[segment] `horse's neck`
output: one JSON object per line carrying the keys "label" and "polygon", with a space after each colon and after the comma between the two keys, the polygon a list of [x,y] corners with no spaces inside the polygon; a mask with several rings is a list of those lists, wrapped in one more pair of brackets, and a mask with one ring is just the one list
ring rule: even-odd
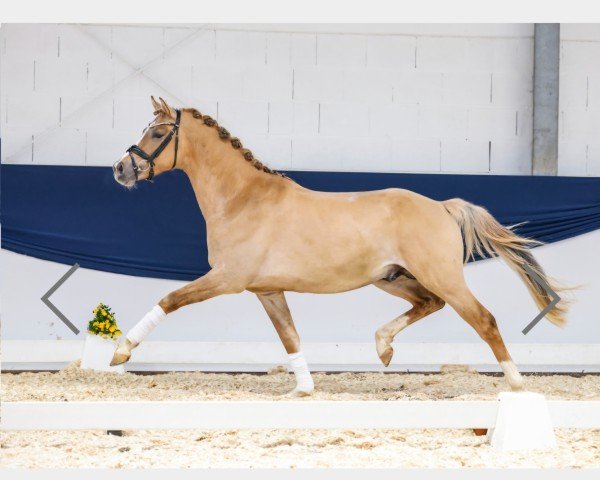
{"label": "horse's neck", "polygon": [[208,226],[217,223],[225,222],[230,218],[237,216],[245,208],[251,207],[251,203],[259,200],[270,187],[277,177],[265,173],[256,169],[246,162],[235,149],[215,152],[209,157],[202,158],[200,154],[185,166],[184,170],[189,178],[197,199],[200,208]]}

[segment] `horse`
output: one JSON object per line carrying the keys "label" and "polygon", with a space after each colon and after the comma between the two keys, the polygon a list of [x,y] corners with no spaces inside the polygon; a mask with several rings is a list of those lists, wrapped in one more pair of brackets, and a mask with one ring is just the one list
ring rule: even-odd
{"label": "horse", "polygon": [[[377,329],[375,336],[376,351],[383,365],[388,366],[394,353],[392,342],[400,331],[449,304],[490,347],[512,391],[523,389],[523,380],[504,343],[494,316],[478,301],[464,281],[464,264],[473,257],[501,257],[522,279],[540,309],[552,301],[548,295],[528,273],[527,266],[555,290],[562,290],[545,273],[529,250],[540,242],[516,235],[512,228],[501,225],[487,210],[459,198],[437,201],[408,190],[393,188],[375,191],[340,193],[314,191],[303,187],[285,175],[268,168],[213,118],[193,108],[174,109],[164,99],[151,97],[155,117],[146,128],[138,144],[132,146],[113,166],[114,180],[128,188],[175,168],[183,170],[187,175],[206,223],[209,273],[166,295],[129,332],[114,353],[111,366],[129,361],[132,350],[170,313],[184,306],[222,295],[248,291],[254,293],[266,311],[288,355],[290,368],[295,375],[296,385],[291,394],[300,396],[312,394],[314,385],[285,296],[286,291],[306,293],[338,293],[372,285],[409,302],[413,307]],[[556,326],[565,326],[567,309],[561,301],[545,317]]]}

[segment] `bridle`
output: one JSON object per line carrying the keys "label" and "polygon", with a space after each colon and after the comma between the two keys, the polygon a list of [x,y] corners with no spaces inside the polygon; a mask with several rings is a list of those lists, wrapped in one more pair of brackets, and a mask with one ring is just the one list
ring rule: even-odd
{"label": "bridle", "polygon": [[140,171],[141,173],[148,169],[141,169],[135,160],[133,154],[137,155],[144,160],[148,162],[149,166],[149,172],[147,180],[151,180],[154,176],[154,161],[159,156],[172,140],[175,135],[174,156],[173,163],[171,169],[175,168],[177,161],[179,138],[178,134],[180,125],[181,115],[181,110],[176,109],[176,118],[174,122],[167,122],[150,125],[144,130],[144,133],[147,129],[165,125],[173,126],[172,128],[159,145],[152,153],[148,154],[137,145],[135,144],[130,147],[126,151],[130,157],[133,170],[137,182]]}

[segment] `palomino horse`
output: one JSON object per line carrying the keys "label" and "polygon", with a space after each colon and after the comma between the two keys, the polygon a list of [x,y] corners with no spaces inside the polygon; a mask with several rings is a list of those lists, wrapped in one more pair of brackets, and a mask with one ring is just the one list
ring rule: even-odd
{"label": "palomino horse", "polygon": [[[526,264],[552,285],[528,249],[535,241],[520,237],[501,225],[483,208],[459,199],[436,201],[410,191],[398,189],[353,193],[330,193],[308,190],[285,176],[267,168],[212,118],[192,109],[175,110],[164,101],[152,99],[155,117],[139,141],[114,166],[114,178],[126,188],[176,167],[187,173],[206,223],[210,270],[206,275],[167,295],[130,331],[115,353],[112,364],[127,362],[133,350],[166,315],[184,306],[220,295],[249,291],[255,293],[267,312],[287,352],[297,381],[296,394],[309,394],[315,387],[300,348],[300,341],[284,296],[285,291],[320,293],[344,292],[371,284],[410,302],[413,308],[378,329],[375,335],[377,353],[384,365],[388,365],[393,355],[392,340],[401,330],[449,304],[490,346],[511,388],[515,390],[522,388],[522,379],[507,350],[493,316],[473,295],[464,280],[463,263],[476,254],[486,257],[501,256],[522,279],[540,308],[549,304],[549,297],[526,272]],[[553,324],[565,325],[566,306],[554,307],[547,317]]]}

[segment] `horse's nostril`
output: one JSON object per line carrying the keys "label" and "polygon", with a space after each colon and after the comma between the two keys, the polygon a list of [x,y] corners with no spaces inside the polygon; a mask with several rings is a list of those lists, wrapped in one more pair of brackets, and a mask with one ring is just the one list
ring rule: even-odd
{"label": "horse's nostril", "polygon": [[119,173],[123,173],[123,166],[122,162],[119,162],[117,166],[117,170]]}

